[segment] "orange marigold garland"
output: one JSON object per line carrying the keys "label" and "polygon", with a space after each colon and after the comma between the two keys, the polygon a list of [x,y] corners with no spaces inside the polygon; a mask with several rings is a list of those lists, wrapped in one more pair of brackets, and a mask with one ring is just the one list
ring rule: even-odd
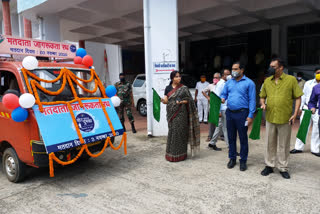
{"label": "orange marigold garland", "polygon": [[[92,157],[97,157],[101,155],[105,150],[108,145],[115,150],[119,150],[123,143],[124,149],[124,153],[127,154],[127,135],[124,131],[120,144],[116,147],[112,144],[110,137],[107,138],[101,151],[97,154],[93,154],[89,151],[88,147],[85,143],[75,118],[71,103],[78,102],[83,109],[82,100],[98,99],[101,105],[109,126],[112,132],[113,136],[117,136],[114,129],[109,116],[102,102],[101,97],[89,98],[79,98],[74,87],[73,83],[77,84],[81,88],[88,93],[95,93],[99,87],[103,98],[107,98],[105,91],[100,79],[94,70],[95,69],[90,69],[91,73],[91,77],[87,80],[81,78],[76,75],[71,71],[65,68],[62,68],[59,75],[56,79],[52,80],[48,80],[42,79],[26,69],[22,68],[21,70],[25,79],[28,91],[36,97],[36,103],[39,107],[39,111],[43,113],[43,105],[50,105],[63,104],[67,105],[75,127],[78,136],[81,144],[81,148],[77,155],[72,160],[66,161],[62,161],[53,153],[49,153],[49,165],[50,177],[54,177],[54,169],[53,160],[62,165],[68,165],[73,163],[80,158],[85,150],[88,155]],[[70,101],[41,102],[37,90],[38,89],[47,94],[52,95],[59,95],[65,88],[67,81],[71,89],[74,99]],[[61,88],[54,92],[48,90],[41,86],[38,82],[53,83],[58,81],[63,77]],[[90,90],[84,87],[79,81],[86,83],[92,82],[94,79],[95,86],[93,90]],[[29,83],[28,76],[32,78]]]}

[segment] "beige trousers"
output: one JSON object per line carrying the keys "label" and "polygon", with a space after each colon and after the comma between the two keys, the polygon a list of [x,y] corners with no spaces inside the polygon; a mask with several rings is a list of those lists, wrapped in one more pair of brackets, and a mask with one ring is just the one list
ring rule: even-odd
{"label": "beige trousers", "polygon": [[267,142],[265,154],[265,162],[267,166],[272,167],[276,167],[282,172],[288,171],[288,160],[290,149],[291,127],[288,123],[284,124],[277,124],[271,123],[267,121],[266,124],[266,136]]}

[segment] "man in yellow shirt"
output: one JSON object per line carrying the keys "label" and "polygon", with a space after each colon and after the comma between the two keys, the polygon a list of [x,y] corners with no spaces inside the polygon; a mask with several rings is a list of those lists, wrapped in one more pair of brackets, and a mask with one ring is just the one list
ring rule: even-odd
{"label": "man in yellow shirt", "polygon": [[[271,76],[265,80],[260,95],[260,101],[262,109],[266,110],[266,138],[267,143],[265,155],[265,160],[266,168],[260,173],[264,176],[266,176],[273,172],[273,168],[277,166],[283,178],[287,179],[291,178],[288,172],[288,160],[290,148],[291,130],[291,126],[294,122],[297,116],[301,102],[301,97],[303,93],[298,84],[297,80],[292,76],[284,73],[284,63],[281,59],[277,58],[271,61],[269,71]],[[292,116],[292,108],[294,98],[295,100],[295,110]],[[277,147],[280,150],[277,152]],[[267,105],[265,104],[267,98]]]}

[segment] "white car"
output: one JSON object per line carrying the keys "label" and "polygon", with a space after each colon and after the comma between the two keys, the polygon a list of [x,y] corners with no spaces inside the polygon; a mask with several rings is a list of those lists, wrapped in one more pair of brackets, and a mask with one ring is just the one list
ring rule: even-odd
{"label": "white car", "polygon": [[[146,79],[145,74],[138,74],[135,79],[132,85],[133,96],[134,100],[134,105],[137,109],[140,115],[145,116],[147,115],[146,93]],[[182,83],[188,86],[193,98],[195,97],[195,86],[197,81],[192,77],[188,75],[184,74],[182,74]]]}

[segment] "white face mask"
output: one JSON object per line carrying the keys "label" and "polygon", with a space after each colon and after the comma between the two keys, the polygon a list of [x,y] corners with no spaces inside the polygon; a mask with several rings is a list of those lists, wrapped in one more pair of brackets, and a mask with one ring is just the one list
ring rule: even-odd
{"label": "white face mask", "polygon": [[236,78],[240,76],[241,74],[240,73],[236,71],[232,71],[232,77]]}
{"label": "white face mask", "polygon": [[233,76],[229,75],[226,77],[227,81],[231,79],[233,78],[231,77]]}
{"label": "white face mask", "polygon": [[302,78],[303,77],[297,77],[297,79],[299,82]]}

